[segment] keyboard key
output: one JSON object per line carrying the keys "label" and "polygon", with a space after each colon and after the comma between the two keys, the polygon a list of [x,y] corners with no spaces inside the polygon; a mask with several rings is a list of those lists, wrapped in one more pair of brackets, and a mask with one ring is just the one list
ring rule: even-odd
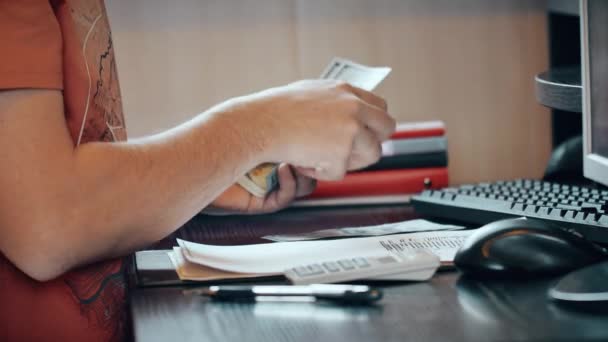
{"label": "keyboard key", "polygon": [[356,258],[352,259],[353,263],[357,266],[361,268],[367,267],[371,266],[370,265],[366,259],[361,257]]}
{"label": "keyboard key", "polygon": [[577,221],[584,222],[587,214],[583,212],[579,212],[575,215],[574,220]]}
{"label": "keyboard key", "polygon": [[581,209],[579,206],[575,206],[570,204],[565,204],[561,203],[556,205],[556,208],[567,210],[579,211]]}
{"label": "keyboard key", "polygon": [[566,212],[565,210],[565,215],[563,217],[564,219],[569,221],[573,221],[576,214],[576,212],[572,210],[567,210]]}
{"label": "keyboard key", "polygon": [[321,265],[330,272],[336,272],[340,271],[340,269],[338,265],[334,262],[325,262]]}
{"label": "keyboard key", "polygon": [[538,211],[537,210],[537,215],[544,217],[549,216],[551,208],[547,207],[540,207]]}
{"label": "keyboard key", "polygon": [[512,210],[516,210],[520,211],[524,209],[522,203],[518,203],[514,202],[516,203],[512,203],[510,207]]}
{"label": "keyboard key", "polygon": [[596,224],[599,220],[603,214],[591,213],[587,215],[585,219],[585,222],[591,224]]}
{"label": "keyboard key", "polygon": [[582,203],[581,205],[581,209],[582,211],[595,213],[596,212],[602,211],[602,205],[593,203]]}
{"label": "keyboard key", "polygon": [[484,198],[474,197],[476,196],[459,195],[458,200],[464,203],[469,203],[485,207],[494,207],[498,209],[503,209],[508,211],[510,204],[504,201]]}
{"label": "keyboard key", "polygon": [[440,191],[434,191],[431,195],[432,199],[433,198],[441,199],[443,195],[444,194]]}
{"label": "keyboard key", "polygon": [[430,197],[432,195],[433,191],[431,190],[425,190],[419,195],[422,196],[426,196]]}
{"label": "keyboard key", "polygon": [[349,260],[347,259],[343,259],[345,260],[339,260],[338,263],[344,270],[351,270],[355,268],[354,264]]}
{"label": "keyboard key", "polygon": [[301,277],[303,277],[311,275],[311,274],[307,267],[305,266],[298,266],[300,267],[295,267],[294,270],[297,275]]}
{"label": "keyboard key", "polygon": [[452,193],[446,193],[443,198],[450,201],[456,200],[454,199],[458,196],[456,194]]}
{"label": "keyboard key", "polygon": [[525,207],[524,214],[535,214],[538,209],[538,207],[534,205],[529,205]]}
{"label": "keyboard key", "polygon": [[307,266],[307,267],[310,272],[310,275],[316,275],[325,273],[325,272],[322,267],[318,264],[314,264]]}
{"label": "keyboard key", "polygon": [[549,214],[549,218],[557,220],[561,220],[563,216],[562,211],[561,209],[552,209]]}

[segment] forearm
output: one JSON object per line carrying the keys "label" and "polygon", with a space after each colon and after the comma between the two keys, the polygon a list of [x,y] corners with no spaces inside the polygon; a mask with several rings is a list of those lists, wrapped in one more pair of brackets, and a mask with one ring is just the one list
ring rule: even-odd
{"label": "forearm", "polygon": [[83,247],[83,253],[88,252],[85,247],[92,234],[97,234],[96,239],[112,249],[95,251],[93,255],[83,258],[116,255],[122,254],[166,236],[207,205],[248,170],[260,161],[262,147],[255,145],[250,133],[243,132],[244,123],[234,124],[228,114],[216,115],[212,113],[202,115],[193,120],[167,132],[146,138],[125,143],[94,143],[81,146],[75,153],[76,164],[75,173],[82,190],[73,192],[68,198],[77,198],[78,208],[83,211],[77,217],[79,223],[73,226],[77,231],[67,235],[77,237],[79,241],[72,242],[72,246]]}
{"label": "forearm", "polygon": [[[104,258],[126,254],[137,248],[158,240],[170,233],[208,204],[239,177],[265,158],[263,142],[256,137],[251,123],[236,122],[232,112],[245,110],[225,103],[182,125],[161,134],[134,141],[115,143],[88,143],[74,149],[67,133],[63,139],[65,127],[51,128],[52,122],[46,124],[49,130],[32,137],[27,143],[21,142],[23,150],[12,159],[16,173],[3,178],[6,191],[3,197],[12,199],[0,208],[0,226],[13,231],[2,244],[3,252],[21,268],[36,278],[43,280],[56,276],[75,266]],[[23,125],[27,126],[28,117],[22,117]]]}

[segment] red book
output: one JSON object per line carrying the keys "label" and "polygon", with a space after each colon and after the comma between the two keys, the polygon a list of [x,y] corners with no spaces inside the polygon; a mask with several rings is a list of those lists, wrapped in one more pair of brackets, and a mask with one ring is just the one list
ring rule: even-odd
{"label": "red book", "polygon": [[436,189],[448,186],[448,169],[444,167],[438,168],[398,169],[391,170],[369,171],[350,173],[342,180],[338,181],[318,181],[316,190],[306,198],[318,198],[379,195],[402,194],[408,194],[417,193],[427,189]]}
{"label": "red book", "polygon": [[412,122],[408,122],[398,123],[395,133],[389,139],[403,139],[425,137],[432,137],[441,136],[445,135],[445,124],[441,121],[436,120],[434,121]]}

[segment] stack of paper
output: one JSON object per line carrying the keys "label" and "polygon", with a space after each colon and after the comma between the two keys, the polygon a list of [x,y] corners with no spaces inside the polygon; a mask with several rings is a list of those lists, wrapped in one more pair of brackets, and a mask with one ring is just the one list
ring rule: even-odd
{"label": "stack of paper", "polygon": [[[200,244],[178,239],[178,245],[170,255],[181,280],[208,280],[246,278],[280,275],[286,270],[298,266],[363,256],[364,257],[389,255],[403,257],[415,250],[424,249],[436,254],[444,264],[452,262],[456,251],[472,231],[437,231],[342,239],[333,240],[301,241],[235,246],[220,246]],[[404,280],[403,275],[395,276],[395,280]]]}

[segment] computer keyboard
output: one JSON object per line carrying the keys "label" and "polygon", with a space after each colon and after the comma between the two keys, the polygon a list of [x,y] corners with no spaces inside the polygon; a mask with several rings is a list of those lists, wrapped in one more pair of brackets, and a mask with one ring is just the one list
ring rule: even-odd
{"label": "computer keyboard", "polygon": [[411,202],[417,212],[424,215],[461,221],[476,224],[485,224],[499,219],[522,216],[550,221],[562,227],[574,229],[590,240],[603,243],[608,243],[608,191],[576,186],[572,186],[533,180],[517,180],[475,184],[437,190],[428,190],[412,198]]}

